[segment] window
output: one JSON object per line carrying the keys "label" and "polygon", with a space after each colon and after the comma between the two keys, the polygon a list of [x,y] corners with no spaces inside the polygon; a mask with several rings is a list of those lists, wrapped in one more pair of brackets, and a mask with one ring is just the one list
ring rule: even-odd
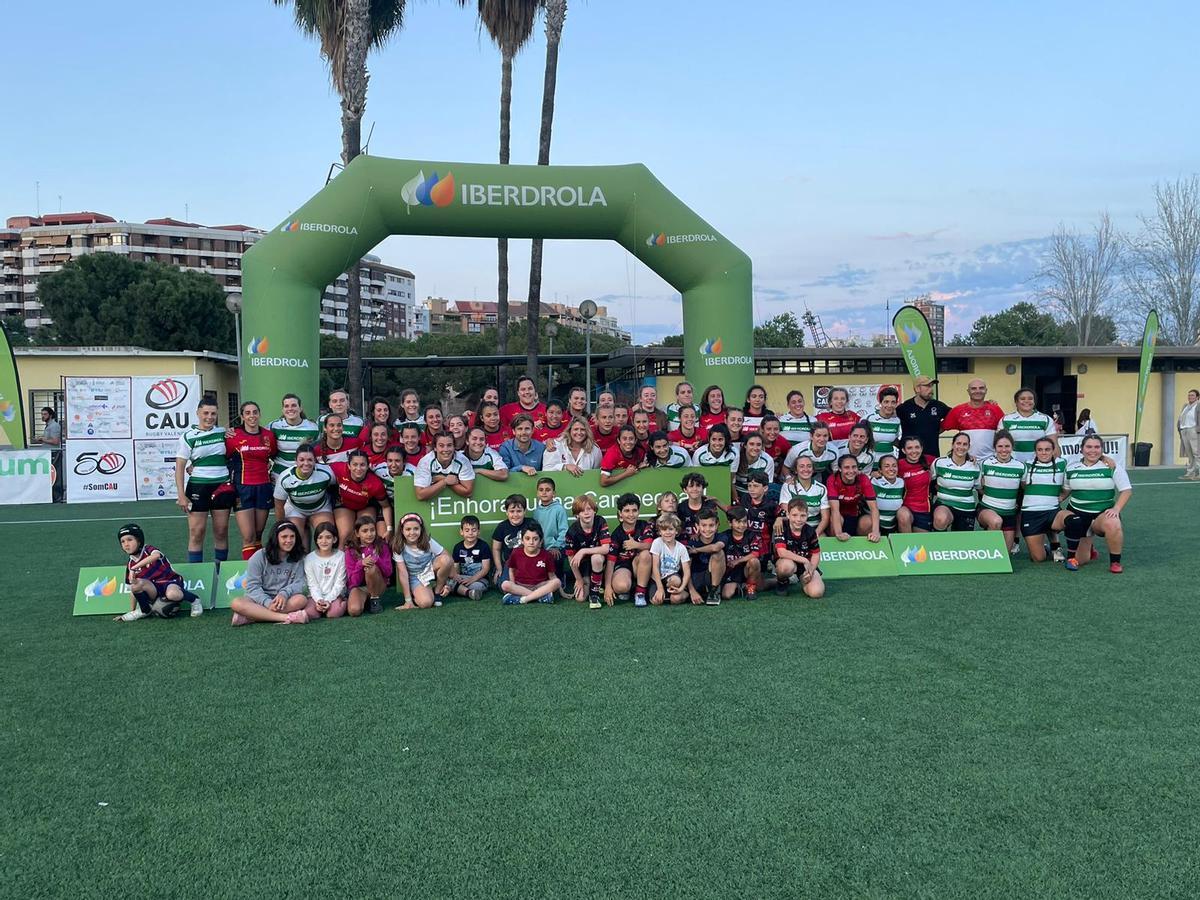
{"label": "window", "polygon": [[226,421],[227,425],[236,421],[239,415],[239,395],[235,392],[227,392],[227,413],[228,417]]}
{"label": "window", "polygon": [[[1140,373],[1140,357],[1119,357],[1117,360],[1117,369],[1118,373]],[[1165,360],[1161,358],[1157,358],[1152,360],[1151,372],[1161,372],[1165,370]]]}
{"label": "window", "polygon": [[32,389],[28,391],[29,401],[28,413],[33,422],[30,437],[31,441],[40,441],[44,430],[44,426],[41,420],[41,408],[50,407],[56,410],[57,418],[60,423],[64,421],[65,413],[65,404],[64,393],[60,390],[38,390]]}

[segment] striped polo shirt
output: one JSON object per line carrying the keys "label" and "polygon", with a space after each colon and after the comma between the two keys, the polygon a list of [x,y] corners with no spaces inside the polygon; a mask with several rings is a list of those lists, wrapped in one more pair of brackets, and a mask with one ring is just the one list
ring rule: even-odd
{"label": "striped polo shirt", "polygon": [[903,479],[897,478],[890,482],[882,476],[878,476],[870,480],[875,491],[881,529],[890,530],[895,528],[897,510],[902,506],[905,487]]}
{"label": "striped polo shirt", "polygon": [[1031,462],[1035,457],[1035,443],[1043,437],[1057,433],[1052,417],[1036,411],[1027,417],[1015,411],[1005,415],[1001,420],[999,427],[1007,430],[1012,434],[1014,449],[1013,456],[1023,462]]}
{"label": "striped polo shirt", "polygon": [[981,472],[977,463],[969,459],[959,466],[949,456],[937,458],[932,468],[935,481],[936,503],[958,511],[973,512],[977,509],[976,490]]}
{"label": "striped polo shirt", "polygon": [[272,466],[272,478],[276,478],[294,464],[298,448],[304,443],[315,444],[318,438],[319,430],[316,423],[306,418],[294,425],[288,423],[284,418],[280,417],[270,423],[266,428],[275,436],[276,452]]}
{"label": "striped polo shirt", "polygon": [[1065,472],[1067,464],[1065,459],[1060,457],[1045,463],[1036,460],[1027,464],[1023,482],[1024,488],[1021,504],[1022,510],[1041,512],[1058,510],[1060,502],[1059,498],[1063,489]]}
{"label": "striped polo shirt", "polygon": [[1013,457],[1007,462],[1002,462],[993,455],[981,465],[981,506],[1003,515],[1009,515],[1016,511],[1018,493],[1026,468],[1025,463]]}
{"label": "striped polo shirt", "polygon": [[1065,488],[1069,492],[1068,505],[1073,511],[1095,514],[1101,513],[1115,505],[1116,493],[1131,489],[1131,484],[1124,467],[1118,464],[1113,469],[1100,460],[1090,466],[1081,459],[1068,465],[1065,471]]}
{"label": "striped polo shirt", "polygon": [[225,440],[226,428],[217,425],[206,431],[194,426],[180,436],[177,449],[177,457],[190,463],[188,479],[195,484],[220,484],[231,479],[226,454]]}

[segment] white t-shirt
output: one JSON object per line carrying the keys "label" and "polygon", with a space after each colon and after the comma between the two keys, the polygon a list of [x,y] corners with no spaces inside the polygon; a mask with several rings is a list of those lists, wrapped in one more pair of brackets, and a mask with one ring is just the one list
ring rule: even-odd
{"label": "white t-shirt", "polygon": [[453,474],[457,476],[460,482],[474,481],[475,477],[473,467],[464,454],[456,451],[449,464],[443,465],[436,457],[435,452],[431,451],[423,456],[416,467],[414,474],[414,487],[430,487],[434,477],[441,477]]}
{"label": "white t-shirt", "polygon": [[558,440],[553,451],[548,451],[544,454],[543,463],[543,471],[563,471],[567,465],[576,465],[582,470],[595,470],[600,468],[602,454],[599,448],[593,444],[591,451],[574,451],[569,449],[565,441]]}
{"label": "white t-shirt", "polygon": [[336,549],[330,557],[320,557],[316,551],[308,553],[304,560],[304,569],[309,594],[312,598],[327,601],[336,600],[346,595],[347,577],[344,552]]}
{"label": "white t-shirt", "polygon": [[690,557],[687,549],[681,541],[676,540],[674,548],[668,548],[662,537],[654,538],[651,548],[651,554],[659,559],[660,572],[663,578],[680,573],[684,562],[689,561]]}

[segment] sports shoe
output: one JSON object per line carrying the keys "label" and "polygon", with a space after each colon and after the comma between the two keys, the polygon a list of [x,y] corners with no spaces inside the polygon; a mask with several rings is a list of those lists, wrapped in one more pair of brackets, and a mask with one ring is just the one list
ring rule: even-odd
{"label": "sports shoe", "polygon": [[370,615],[382,612],[382,605],[381,598],[377,597],[370,597],[367,606],[367,611]]}
{"label": "sports shoe", "polygon": [[635,594],[634,601],[634,607],[647,607],[647,599],[644,593],[639,592]]}
{"label": "sports shoe", "polygon": [[1064,564],[1066,569],[1069,571],[1077,571],[1079,567],[1078,561],[1073,557],[1065,560]]}
{"label": "sports shoe", "polygon": [[745,591],[745,598],[748,600],[755,600],[757,597],[757,588],[747,588]]}
{"label": "sports shoe", "polygon": [[484,592],[481,588],[475,587],[468,590],[468,598],[473,601],[477,601],[481,600]]}
{"label": "sports shoe", "polygon": [[778,579],[777,583],[774,589],[776,594],[782,596],[786,595],[790,589],[791,577],[784,579]]}
{"label": "sports shoe", "polygon": [[231,625],[235,627],[250,624],[251,620],[247,617],[239,613],[234,612],[232,615]]}
{"label": "sports shoe", "polygon": [[522,602],[522,598],[518,595],[510,593],[505,593],[502,598],[502,605],[518,605]]}
{"label": "sports shoe", "polygon": [[556,601],[553,593],[544,596],[540,598],[538,598],[538,602],[542,604],[552,604]]}
{"label": "sports shoe", "polygon": [[705,600],[705,605],[714,606],[719,606],[721,602],[721,592],[719,588],[713,588],[708,593]]}
{"label": "sports shoe", "polygon": [[287,613],[287,620],[289,624],[307,624],[309,620],[305,608]]}
{"label": "sports shoe", "polygon": [[200,617],[204,611],[202,601],[198,598],[192,602],[191,604],[190,617],[195,618]]}
{"label": "sports shoe", "polygon": [[1054,562],[1059,563],[1064,562],[1066,558],[1064,554],[1061,549],[1057,548],[1053,550],[1052,558]]}
{"label": "sports shoe", "polygon": [[142,612],[140,608],[135,608],[116,618],[118,621],[127,622],[137,621],[137,620],[148,617],[146,613]]}
{"label": "sports shoe", "polygon": [[443,601],[439,598],[435,598],[434,603],[434,608],[439,608],[443,605]]}
{"label": "sports shoe", "polygon": [[1017,556],[1020,550],[1020,546],[1018,542],[1014,542],[1010,547],[1009,551],[1011,556]]}
{"label": "sports shoe", "polygon": [[1110,573],[1115,574],[1121,574],[1123,571],[1123,566],[1121,562],[1111,562],[1109,568]]}
{"label": "sports shoe", "polygon": [[589,609],[600,609],[602,606],[602,596],[598,593],[592,591],[589,595],[588,605]]}
{"label": "sports shoe", "polygon": [[1099,552],[1093,547],[1090,552],[1090,557],[1088,558],[1092,561],[1099,559]]}

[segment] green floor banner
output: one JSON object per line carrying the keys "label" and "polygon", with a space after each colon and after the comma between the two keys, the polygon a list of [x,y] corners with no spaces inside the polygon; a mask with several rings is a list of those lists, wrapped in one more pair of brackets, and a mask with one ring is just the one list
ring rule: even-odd
{"label": "green floor banner", "polygon": [[0,446],[10,446],[18,451],[26,448],[25,422],[21,389],[13,351],[10,340],[2,324],[0,324]]}
{"label": "green floor banner", "polygon": [[1135,446],[1139,440],[1140,430],[1149,377],[1151,373],[1153,360],[1159,328],[1159,318],[1156,310],[1152,310],[1147,314],[1141,345],[1138,388],[1136,398],[1134,438]]}
{"label": "green floor banner", "polygon": [[[74,616],[97,615],[119,615],[131,609],[131,596],[129,587],[125,582],[125,565],[110,565],[80,568],[72,612]],[[206,609],[211,606],[216,571],[214,562],[174,564],[173,569],[183,577],[188,590],[198,594]]]}
{"label": "green floor banner", "polygon": [[526,498],[530,516],[537,503],[536,484],[539,477],[551,476],[556,484],[556,495],[566,509],[569,523],[574,521],[570,511],[574,497],[586,493],[596,498],[599,512],[611,530],[617,523],[617,498],[628,491],[637,495],[641,503],[640,517],[647,518],[654,514],[658,500],[666,491],[682,495],[681,481],[686,474],[696,472],[704,475],[708,482],[707,495],[728,506],[730,495],[729,471],[722,467],[692,468],[644,468],[638,474],[611,487],[601,487],[599,470],[587,471],[577,477],[565,472],[547,472],[532,476],[510,473],[508,480],[497,482],[479,475],[475,480],[472,496],[464,498],[445,490],[428,502],[416,500],[411,478],[397,479],[395,487],[395,509],[397,518],[409,512],[418,512],[424,517],[433,537],[449,551],[460,540],[459,529],[461,517],[470,514],[479,518],[482,526],[482,538],[488,542],[495,526],[505,519],[504,499],[518,492]]}
{"label": "green floor banner", "polygon": [[893,577],[897,574],[896,563],[893,556],[893,548],[886,538],[874,544],[865,537],[855,537],[843,542],[825,535],[820,541],[821,550],[819,565],[824,580],[836,580],[858,578]]}
{"label": "green floor banner", "polygon": [[213,605],[213,609],[228,609],[230,605],[230,600],[244,593],[243,589],[246,566],[246,561],[240,560],[229,560],[220,563],[217,574]]}
{"label": "green floor banner", "polygon": [[1002,531],[976,531],[972,532],[935,532],[891,535],[891,541],[898,574],[903,576],[963,574],[1012,573],[1012,568],[1010,555]]}
{"label": "green floor banner", "polygon": [[928,321],[920,309],[911,305],[904,305],[895,314],[892,324],[906,365],[910,375],[914,380],[922,375],[937,380],[936,351]]}

